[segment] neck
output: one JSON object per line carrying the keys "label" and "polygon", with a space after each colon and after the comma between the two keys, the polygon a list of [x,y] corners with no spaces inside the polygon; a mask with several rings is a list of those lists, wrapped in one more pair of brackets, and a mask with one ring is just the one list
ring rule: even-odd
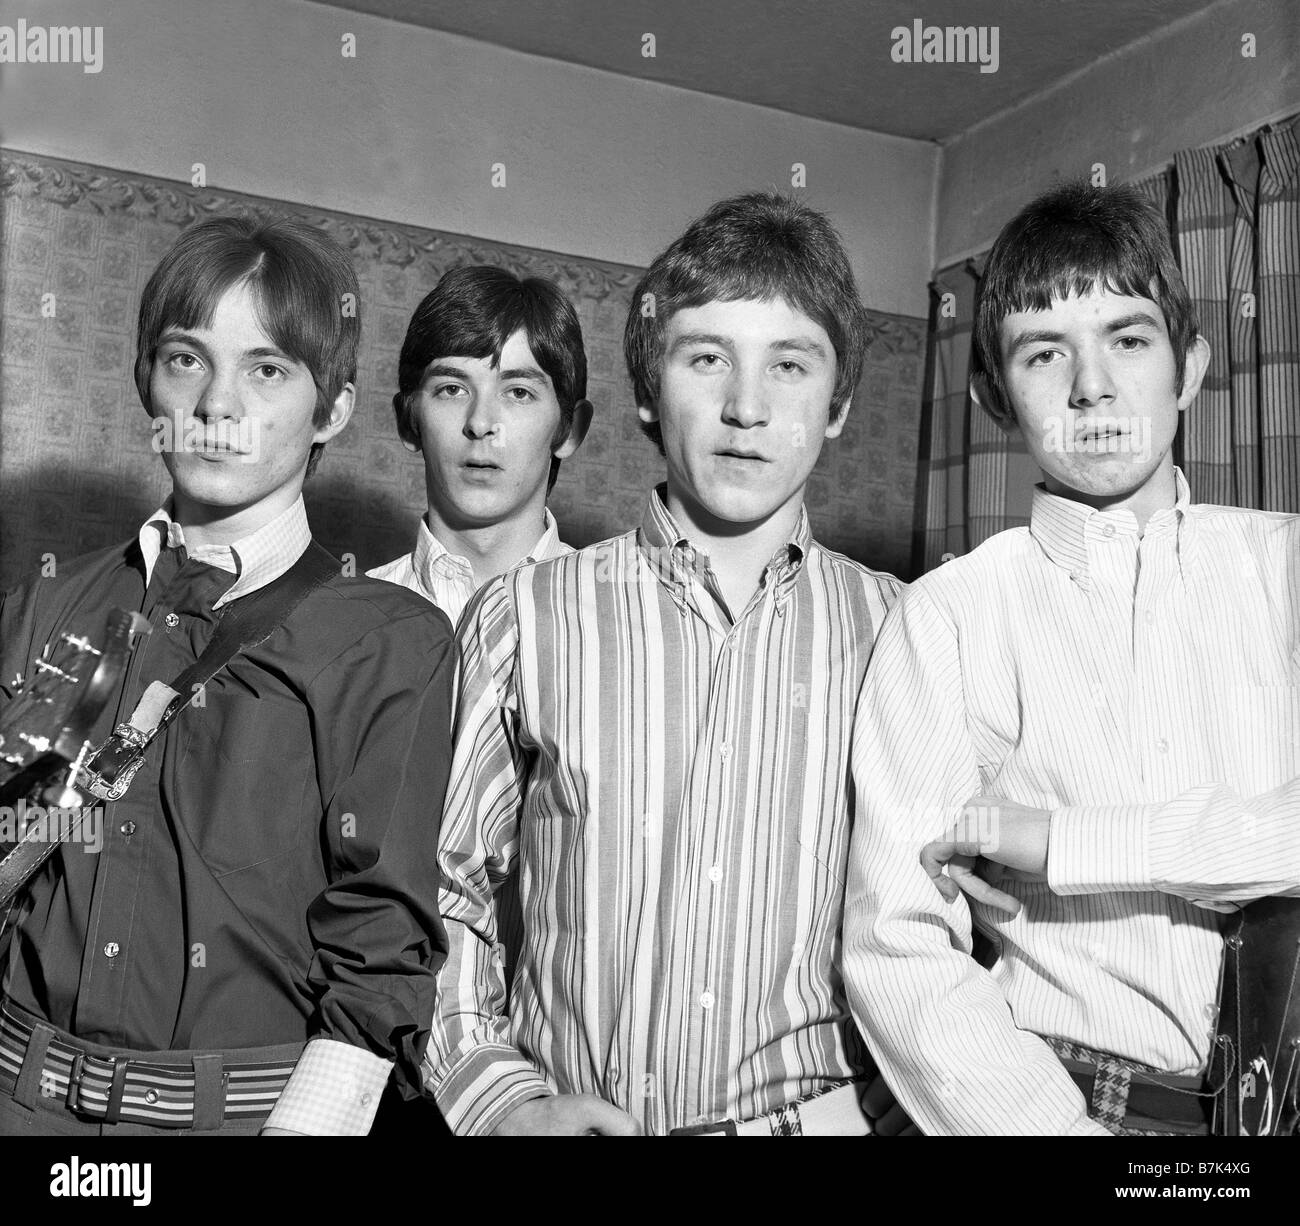
{"label": "neck", "polygon": [[529,505],[508,519],[485,525],[475,525],[451,522],[430,504],[424,520],[435,539],[451,554],[463,557],[469,562],[476,586],[481,586],[513,567],[529,556],[545,529],[545,504],[541,502],[535,506]]}
{"label": "neck", "polygon": [[1177,500],[1177,484],[1172,460],[1168,456],[1141,486],[1122,495],[1109,496],[1088,494],[1069,487],[1046,475],[1044,483],[1049,492],[1104,511],[1115,510],[1127,510],[1134,515],[1141,536],[1152,515],[1161,510],[1173,508]]}
{"label": "neck", "polygon": [[803,504],[803,487],[765,518],[748,524],[721,520],[712,515],[693,498],[675,489],[670,477],[667,496],[667,506],[674,519],[696,548],[706,553],[733,616],[738,616],[750,600],[775,552],[793,537]]}
{"label": "neck", "polygon": [[262,501],[253,506],[234,508],[209,505],[189,499],[175,488],[172,495],[172,517],[181,527],[187,546],[191,549],[210,546],[229,546],[251,535],[279,516],[297,500],[301,491],[299,487],[290,491],[280,491],[275,498]]}

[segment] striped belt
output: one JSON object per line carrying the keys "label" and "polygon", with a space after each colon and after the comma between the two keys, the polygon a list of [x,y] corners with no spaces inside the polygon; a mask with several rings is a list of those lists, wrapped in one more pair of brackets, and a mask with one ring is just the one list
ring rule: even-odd
{"label": "striped belt", "polygon": [[226,1121],[268,1115],[290,1077],[303,1044],[295,1044],[230,1052],[172,1052],[126,1054],[79,1041],[7,1002],[0,1006],[0,1090],[21,1102],[26,1098],[60,1102],[73,1112],[109,1123],[132,1122],[162,1128],[214,1129]]}
{"label": "striped belt", "polygon": [[729,1136],[870,1135],[875,1131],[872,1120],[864,1109],[861,1095],[862,1083],[840,1083],[752,1120],[736,1122],[731,1120],[673,1129],[669,1136]]}
{"label": "striped belt", "polygon": [[1209,1135],[1206,1105],[1215,1095],[1206,1091],[1203,1078],[1168,1074],[1146,1066],[1053,1037],[1044,1037],[1088,1102],[1090,1116],[1114,1132],[1133,1132],[1184,1135]]}

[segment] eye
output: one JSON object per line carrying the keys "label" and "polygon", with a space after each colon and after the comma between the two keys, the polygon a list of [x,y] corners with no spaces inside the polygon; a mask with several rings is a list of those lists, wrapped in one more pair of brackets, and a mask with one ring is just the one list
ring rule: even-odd
{"label": "eye", "polygon": [[263,381],[270,382],[275,381],[286,376],[286,372],[279,366],[269,363],[262,363],[255,367],[255,372],[259,379]]}
{"label": "eye", "polygon": [[799,362],[787,359],[777,363],[777,367],[783,374],[799,374],[806,373],[806,368]]}
{"label": "eye", "polygon": [[1116,341],[1117,346],[1124,352],[1137,352],[1147,347],[1149,343],[1146,338],[1134,335],[1118,337]]}
{"label": "eye", "polygon": [[165,365],[174,371],[193,371],[201,368],[201,362],[195,355],[184,351],[179,351],[165,357]]}
{"label": "eye", "polygon": [[459,398],[467,394],[465,388],[458,384],[450,383],[437,385],[433,390],[433,398],[449,400]]}
{"label": "eye", "polygon": [[697,368],[707,370],[718,369],[723,362],[722,356],[715,353],[703,353],[695,356],[691,360],[691,365]]}
{"label": "eye", "polygon": [[1033,367],[1039,367],[1051,364],[1061,356],[1059,351],[1053,350],[1042,350],[1030,355],[1026,361],[1026,365]]}
{"label": "eye", "polygon": [[523,386],[516,386],[506,389],[506,398],[513,400],[518,403],[528,403],[533,401],[537,398],[535,394],[530,388]]}

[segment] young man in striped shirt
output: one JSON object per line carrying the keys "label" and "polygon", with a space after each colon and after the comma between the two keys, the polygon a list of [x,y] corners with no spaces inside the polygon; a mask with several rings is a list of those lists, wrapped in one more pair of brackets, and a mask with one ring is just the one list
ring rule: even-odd
{"label": "young man in striped shirt", "polygon": [[[462,667],[453,768],[440,849],[449,950],[426,1080],[457,1133],[552,1134],[867,1132],[884,1107],[859,1086],[873,1071],[844,997],[837,956],[849,829],[849,734],[869,651],[899,584],[820,547],[813,539],[802,495],[824,439],[840,434],[861,367],[866,328],[853,277],[838,237],[822,214],[771,193],[719,202],[653,262],[632,300],[624,342],[644,429],[667,457],[667,482],[650,493],[640,528],[573,554],[509,572],[480,591],[461,622]],[[500,918],[507,893],[519,907],[521,939],[507,956]]]}
{"label": "young man in striped shirt", "polygon": [[412,552],[367,573],[412,589],[437,604],[454,626],[476,589],[514,565],[569,553],[546,503],[563,459],[572,455],[584,440],[593,411],[586,394],[586,359],[580,323],[571,303],[553,282],[491,266],[472,266],[450,270],[421,302],[410,320],[399,363],[399,391],[392,397],[399,435],[407,448],[423,455],[428,505]]}
{"label": "young man in striped shirt", "polygon": [[[975,400],[1020,435],[1043,472],[1028,527],[1002,533],[915,583],[884,626],[859,707],[852,764],[860,805],[851,852],[844,970],[854,1010],[899,1098],[926,1133],[1202,1133],[1221,955],[1220,912],[1253,898],[1300,887],[1300,812],[1284,785],[1297,774],[1297,628],[1300,520],[1293,516],[1194,504],[1170,453],[1179,421],[1197,394],[1209,357],[1159,213],[1133,189],[1066,185],[1033,202],[1001,232],[984,272],[975,325]],[[940,871],[958,853],[1010,865],[998,891],[966,874],[970,903]],[[969,956],[973,924],[991,940],[996,959],[988,972]],[[1256,807],[1239,799],[1272,793]]]}

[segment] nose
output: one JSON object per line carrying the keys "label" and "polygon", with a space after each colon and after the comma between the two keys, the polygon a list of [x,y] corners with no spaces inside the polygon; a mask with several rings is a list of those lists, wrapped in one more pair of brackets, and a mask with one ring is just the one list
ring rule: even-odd
{"label": "nose", "polygon": [[723,409],[724,422],[744,428],[749,428],[767,423],[770,419],[770,410],[767,402],[766,389],[761,371],[749,371],[737,366],[728,378]]}
{"label": "nose", "polygon": [[499,430],[500,422],[494,418],[490,411],[490,403],[488,397],[471,394],[463,430],[466,436],[472,439],[493,438]]}
{"label": "nose", "polygon": [[242,405],[239,394],[235,372],[226,372],[219,368],[210,371],[195,406],[195,416],[205,421],[227,419],[238,419],[242,414]]}
{"label": "nose", "polygon": [[1093,408],[1113,401],[1115,397],[1114,384],[1104,360],[1100,355],[1082,352],[1077,355],[1070,395],[1071,407],[1081,409]]}

